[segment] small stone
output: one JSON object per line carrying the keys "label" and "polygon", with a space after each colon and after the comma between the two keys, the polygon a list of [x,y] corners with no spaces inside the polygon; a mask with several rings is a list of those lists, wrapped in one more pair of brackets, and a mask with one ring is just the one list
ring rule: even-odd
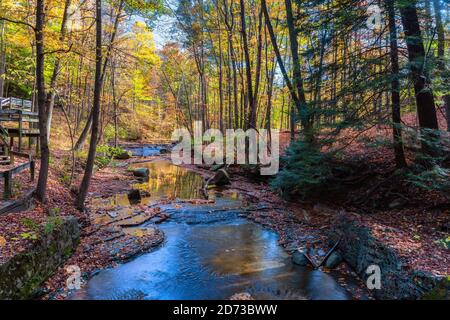
{"label": "small stone", "polygon": [[254,300],[254,299],[249,293],[243,292],[245,293],[241,293],[235,294],[231,297],[230,296],[229,300],[239,300],[243,301],[248,300]]}
{"label": "small stone", "polygon": [[107,214],[113,219],[117,218],[117,217],[119,213],[116,211],[108,211]]}
{"label": "small stone", "polygon": [[389,208],[392,209],[400,209],[404,207],[407,203],[408,202],[404,199],[400,198],[393,201],[389,204]]}
{"label": "small stone", "polygon": [[147,168],[138,168],[133,170],[133,174],[135,177],[144,178],[148,178],[150,174],[150,170]]}
{"label": "small stone", "polygon": [[325,267],[329,269],[334,269],[338,267],[343,261],[343,258],[341,254],[337,252],[333,252],[328,258],[325,263]]}
{"label": "small stone", "polygon": [[305,266],[309,265],[309,262],[305,255],[303,251],[298,250],[293,253],[292,258],[293,263],[301,266]]}

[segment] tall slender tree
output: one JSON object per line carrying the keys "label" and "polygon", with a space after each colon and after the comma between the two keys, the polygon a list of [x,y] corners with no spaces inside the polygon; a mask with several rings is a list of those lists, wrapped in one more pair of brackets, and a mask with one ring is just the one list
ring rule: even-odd
{"label": "tall slender tree", "polygon": [[[438,63],[439,71],[443,74],[442,81],[444,84],[448,84],[450,80],[449,70],[447,70],[447,66],[445,62],[445,47],[446,43],[445,36],[445,30],[443,21],[442,16],[442,8],[440,0],[433,0],[433,3],[435,15],[436,26],[438,37]],[[445,105],[446,114],[447,120],[447,131],[450,132],[450,88],[443,88],[447,91],[443,98]]]}
{"label": "tall slender tree", "polygon": [[92,126],[89,150],[85,171],[79,190],[76,202],[77,209],[83,210],[85,207],[85,202],[88,190],[93,173],[93,171],[99,132],[99,122],[101,106],[101,96],[103,84],[102,69],[103,58],[102,47],[102,0],[96,0],[96,61],[95,76],[94,95],[92,111]]}
{"label": "tall slender tree", "polygon": [[397,28],[396,24],[394,0],[385,0],[385,4],[387,11],[389,28],[390,40],[391,77],[391,89],[392,109],[393,135],[395,158],[397,168],[403,168],[407,166],[404,151],[402,138],[401,119],[400,78],[400,72],[399,59],[397,35]]}
{"label": "tall slender tree", "polygon": [[[51,126],[52,120],[56,94],[56,85],[57,79],[59,75],[61,67],[61,56],[58,55],[55,59],[53,71],[50,82],[49,91],[47,95],[47,99],[46,103],[47,107],[47,140],[49,143],[50,137]],[[65,0],[64,4],[63,15],[61,26],[59,39],[61,44],[62,44],[66,36],[67,30],[67,26],[69,15],[69,9],[71,4],[71,0]]]}
{"label": "tall slender tree", "polygon": [[5,30],[6,26],[5,25],[5,21],[1,20],[0,23],[0,97],[3,97],[4,93],[5,76],[6,66],[6,57],[5,34]]}
{"label": "tall slender tree", "polygon": [[40,152],[41,160],[38,181],[36,192],[37,197],[40,201],[45,202],[46,196],[50,153],[47,138],[47,120],[46,99],[45,82],[44,71],[45,67],[44,36],[45,6],[45,0],[36,0],[36,23],[35,27],[36,49],[36,78],[37,100],[39,122],[38,126],[40,131]]}
{"label": "tall slender tree", "polygon": [[438,124],[435,103],[427,68],[426,54],[416,6],[416,0],[409,1],[399,1],[400,11],[407,44],[410,70],[415,92],[418,112],[419,124],[421,128],[428,129],[438,129]]}

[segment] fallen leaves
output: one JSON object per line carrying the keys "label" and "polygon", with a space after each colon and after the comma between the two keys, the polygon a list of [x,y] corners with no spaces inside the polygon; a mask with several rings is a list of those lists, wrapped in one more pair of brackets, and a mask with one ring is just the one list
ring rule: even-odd
{"label": "fallen leaves", "polygon": [[2,236],[0,236],[0,247],[1,247],[5,246],[7,242],[5,238]]}

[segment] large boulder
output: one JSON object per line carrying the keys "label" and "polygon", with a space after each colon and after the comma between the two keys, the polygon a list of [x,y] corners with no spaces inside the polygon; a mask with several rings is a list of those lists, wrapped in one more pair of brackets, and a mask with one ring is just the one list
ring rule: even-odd
{"label": "large boulder", "polygon": [[131,158],[132,156],[132,155],[130,151],[124,151],[119,154],[115,156],[115,159],[120,160],[127,160]]}

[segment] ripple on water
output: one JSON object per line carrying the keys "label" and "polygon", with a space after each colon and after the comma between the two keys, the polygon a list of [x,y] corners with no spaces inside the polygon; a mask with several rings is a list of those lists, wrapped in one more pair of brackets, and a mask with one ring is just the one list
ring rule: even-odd
{"label": "ripple on water", "polygon": [[[278,244],[278,238],[276,234],[239,217],[239,207],[243,204],[235,197],[224,197],[219,195],[214,204],[205,204],[199,205],[183,204],[166,208],[171,218],[166,223],[159,225],[166,235],[166,242],[161,248],[115,268],[102,271],[92,278],[84,288],[73,295],[73,299],[226,299],[237,293],[247,292],[257,299],[348,299],[350,295],[328,274],[293,265],[290,258]],[[141,186],[154,197],[169,196],[175,198],[187,199],[196,198],[197,191],[188,191],[204,182],[200,176],[165,162],[148,164],[151,171],[149,182]]]}

